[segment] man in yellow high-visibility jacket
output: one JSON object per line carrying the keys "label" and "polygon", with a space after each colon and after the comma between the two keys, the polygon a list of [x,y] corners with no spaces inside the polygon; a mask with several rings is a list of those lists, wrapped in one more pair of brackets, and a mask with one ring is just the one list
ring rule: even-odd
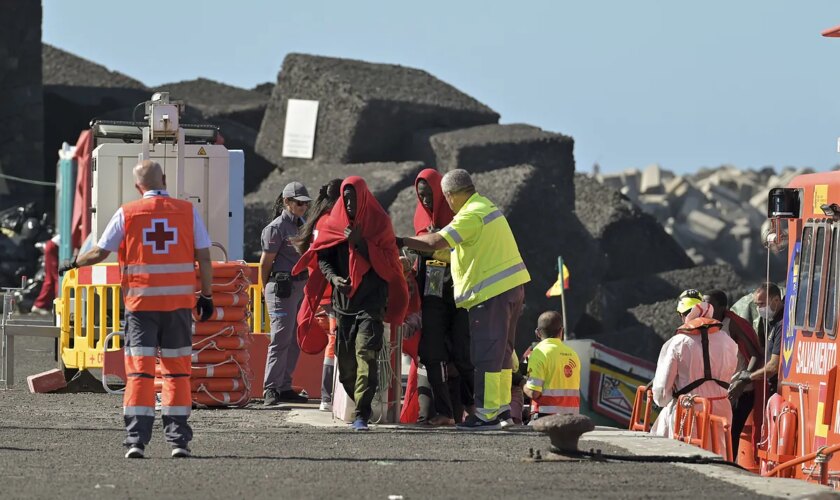
{"label": "man in yellow high-visibility jacket", "polygon": [[580,409],[580,361],[576,352],[563,343],[564,334],[562,314],[556,311],[547,311],[540,315],[535,333],[540,341],[533,349],[528,359],[528,378],[523,392],[532,399],[532,418],[556,414],[578,414]]}
{"label": "man in yellow high-visibility jacket", "polygon": [[455,213],[453,221],[439,232],[397,239],[398,245],[427,252],[452,248],[452,273],[456,306],[469,310],[471,343],[471,359],[475,366],[475,413],[456,427],[461,430],[489,430],[512,424],[510,413],[512,370],[512,355],[517,321],[521,313],[524,296],[523,284],[529,282],[530,278],[507,220],[498,208],[488,199],[477,193],[469,173],[458,168],[444,175],[441,185],[445,199]]}

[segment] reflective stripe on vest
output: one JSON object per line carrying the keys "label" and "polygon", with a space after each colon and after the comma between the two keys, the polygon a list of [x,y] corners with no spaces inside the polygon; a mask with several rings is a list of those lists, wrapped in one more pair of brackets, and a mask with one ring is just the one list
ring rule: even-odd
{"label": "reflective stripe on vest", "polygon": [[128,311],[168,311],[195,307],[196,278],[194,248],[193,207],[190,202],[171,198],[167,196],[153,196],[128,203],[122,206],[125,222],[125,238],[120,248],[120,263],[125,306]]}
{"label": "reflective stripe on vest", "polygon": [[515,239],[508,223],[502,212],[487,198],[475,193],[468,200],[455,216],[455,221],[471,217],[477,217],[483,225],[478,239],[465,245],[463,238],[450,224],[441,231],[455,243],[452,259],[452,273],[456,306],[468,309],[531,280],[521,256]]}
{"label": "reflective stripe on vest", "polygon": [[186,263],[172,264],[158,264],[148,265],[138,264],[126,266],[123,272],[130,275],[135,274],[162,274],[195,272],[195,265],[191,262]]}
{"label": "reflective stripe on vest", "polygon": [[139,288],[135,287],[130,288],[126,293],[126,296],[131,297],[149,297],[172,296],[178,296],[186,294],[193,294],[195,290],[195,285],[180,285],[178,286],[163,286]]}
{"label": "reflective stripe on vest", "polygon": [[495,274],[480,282],[473,287],[465,291],[460,295],[454,298],[456,303],[466,302],[470,297],[470,296],[479,294],[483,289],[501,281],[506,278],[515,274],[520,271],[527,271],[524,263],[521,262],[511,267],[503,270]]}

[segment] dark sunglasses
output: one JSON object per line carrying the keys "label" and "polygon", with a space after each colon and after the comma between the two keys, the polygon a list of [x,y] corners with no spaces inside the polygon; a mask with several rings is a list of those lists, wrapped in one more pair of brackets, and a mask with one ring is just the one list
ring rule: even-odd
{"label": "dark sunglasses", "polygon": [[307,201],[302,201],[294,199],[292,201],[298,206],[310,205],[308,204],[311,202]]}

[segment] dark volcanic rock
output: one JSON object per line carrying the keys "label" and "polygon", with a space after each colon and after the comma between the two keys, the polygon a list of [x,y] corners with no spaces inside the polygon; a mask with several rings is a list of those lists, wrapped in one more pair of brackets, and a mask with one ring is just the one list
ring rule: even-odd
{"label": "dark volcanic rock", "polygon": [[[290,53],[285,59],[263,121],[256,150],[267,159],[283,167],[313,163],[354,163],[413,160],[410,154],[414,133],[419,130],[440,128],[449,129],[498,122],[499,115],[483,104],[424,71],[402,66]],[[313,160],[282,158],[282,145],[288,99],[319,100],[318,118]]]}
{"label": "dark volcanic rock", "polygon": [[635,278],[604,283],[599,287],[594,299],[587,305],[587,317],[578,330],[578,335],[594,339],[607,345],[650,360],[655,360],[662,343],[672,336],[679,322],[676,312],[677,298],[683,290],[691,288],[704,292],[717,288],[725,291],[733,302],[749,289],[731,266],[723,264],[676,270]]}
{"label": "dark volcanic rock", "polygon": [[[485,172],[519,164],[529,164],[536,168],[544,181],[555,185],[552,197],[558,200],[562,209],[568,211],[574,209],[575,189],[573,177],[575,165],[573,153],[574,141],[571,137],[544,131],[537,127],[521,124],[502,125],[492,124],[430,135],[429,142],[435,158],[423,160],[428,164],[432,164],[443,173],[460,167],[471,172]],[[416,137],[414,149],[418,149],[423,137]]]}
{"label": "dark volcanic rock", "polygon": [[246,195],[245,254],[247,261],[259,256],[259,237],[264,226],[271,220],[274,201],[288,182],[297,181],[304,183],[313,199],[317,196],[318,188],[335,178],[344,178],[354,175],[363,177],[372,193],[386,211],[393,202],[399,192],[409,186],[413,186],[414,179],[423,167],[420,162],[404,162],[399,163],[335,164],[313,165],[293,168],[283,171],[274,171],[261,183],[258,190]]}
{"label": "dark volcanic rock", "polygon": [[110,70],[103,66],[60,49],[51,45],[44,43],[42,49],[43,84],[51,86],[61,86],[80,87],[137,89],[146,92],[147,88],[143,83],[122,73]]}
{"label": "dark volcanic rock", "polygon": [[593,237],[598,241],[602,251],[607,255],[608,263],[605,279],[614,280],[671,270],[692,267],[693,263],[680,245],[670,236],[653,216],[645,213],[619,192],[607,187],[588,176],[581,174],[575,174],[575,207],[578,217]]}
{"label": "dark volcanic rock", "polygon": [[193,80],[164,84],[157,87],[156,91],[166,91],[170,93],[170,98],[185,101],[187,105],[198,109],[208,121],[224,119],[238,122],[256,131],[260,128],[268,100],[267,96],[263,93],[240,88],[203,78]]}
{"label": "dark volcanic rock", "polygon": [[[123,109],[133,110],[136,105],[151,98],[151,92],[140,82],[123,74],[116,72],[47,44],[43,44],[44,104],[45,125],[44,130],[44,161],[46,165],[54,165],[57,160],[57,151],[65,141],[74,144],[81,131],[87,129],[92,119],[101,117]],[[123,112],[124,119],[131,119],[132,112]],[[138,120],[142,120],[142,108],[138,113]]]}
{"label": "dark volcanic rock", "polygon": [[[0,138],[0,173],[35,180],[54,179],[54,168],[47,169],[51,173],[45,175],[45,164],[43,160],[43,134],[44,126],[41,57],[41,27],[42,13],[41,2],[7,2],[0,2]],[[45,188],[0,178],[0,210],[21,201],[43,200],[47,196]]]}
{"label": "dark volcanic rock", "polygon": [[275,84],[271,82],[264,82],[266,83],[259,84],[254,87],[252,91],[260,93],[266,96],[266,97],[270,97],[273,91]]}

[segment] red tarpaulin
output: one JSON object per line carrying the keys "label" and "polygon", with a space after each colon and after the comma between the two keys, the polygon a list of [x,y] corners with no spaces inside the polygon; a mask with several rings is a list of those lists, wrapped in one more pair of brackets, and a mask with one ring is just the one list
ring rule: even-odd
{"label": "red tarpaulin", "polygon": [[78,166],[72,222],[72,248],[79,249],[91,231],[91,216],[90,212],[91,200],[91,184],[90,171],[93,141],[93,137],[90,129],[81,133],[76,144],[75,157]]}

